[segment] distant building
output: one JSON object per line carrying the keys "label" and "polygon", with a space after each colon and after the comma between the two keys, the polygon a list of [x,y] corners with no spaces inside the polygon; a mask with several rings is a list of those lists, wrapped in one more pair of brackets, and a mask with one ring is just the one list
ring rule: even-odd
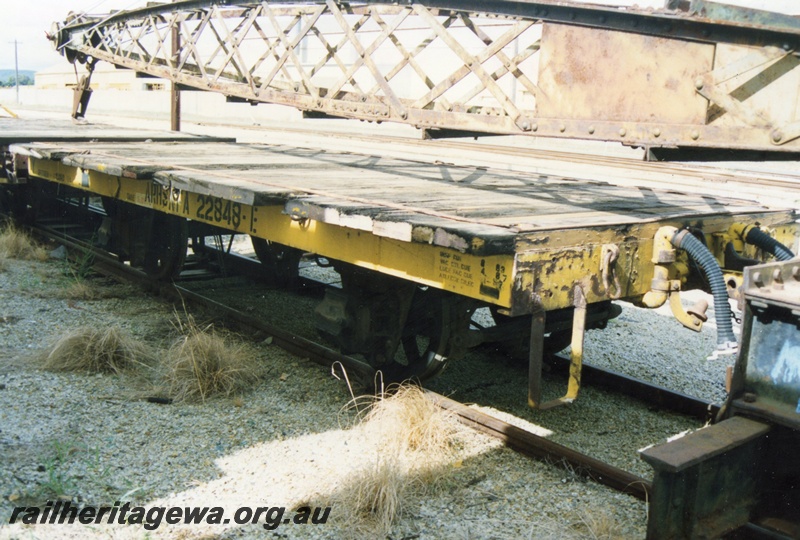
{"label": "distant building", "polygon": [[[91,80],[91,86],[93,90],[148,91],[166,91],[170,89],[168,81],[162,79],[142,76],[131,70],[117,68],[105,62],[101,62],[97,64]],[[84,74],[85,70],[79,68],[77,78],[73,65],[65,62],[35,73],[35,88],[45,90],[54,90],[73,89],[77,84],[78,78]]]}

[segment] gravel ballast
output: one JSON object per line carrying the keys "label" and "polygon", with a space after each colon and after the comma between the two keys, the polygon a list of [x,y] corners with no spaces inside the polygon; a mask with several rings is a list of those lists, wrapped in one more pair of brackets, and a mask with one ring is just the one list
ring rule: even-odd
{"label": "gravel ballast", "polygon": [[[8,525],[14,507],[44,505],[47,500],[67,502],[81,507],[111,505],[116,501],[148,506],[222,506],[230,517],[239,507],[296,507],[331,502],[358,472],[383,460],[377,441],[367,439],[355,429],[348,388],[324,367],[276,348],[266,336],[243,330],[239,338],[253,349],[265,370],[251,390],[198,403],[156,403],[146,398],[164,395],[147,370],[121,374],[55,373],[42,370],[36,358],[54,341],[79,327],[119,327],[163,356],[176,338],[175,320],[189,310],[202,325],[213,321],[213,314],[171,303],[136,288],[90,276],[87,280],[96,295],[91,301],[70,292],[74,279],[62,261],[39,262],[8,260],[0,268],[0,472],[0,538],[373,538],[410,539],[644,538],[647,504],[584,479],[575,471],[531,460],[476,432],[460,435],[456,454],[430,471],[434,480],[417,485],[404,499],[399,518],[387,532],[354,523],[333,503],[328,523],[316,525],[283,524],[271,531],[258,524],[166,525],[150,531],[139,525]],[[575,404],[547,411],[531,411],[526,404],[527,366],[488,347],[474,351],[428,384],[429,388],[648,479],[652,473],[637,451],[686,430],[703,427],[698,420],[656,410],[637,401],[585,386]],[[665,308],[648,312],[624,303],[623,313],[604,330],[587,333],[585,361],[719,403],[725,397],[724,372],[734,359],[706,360],[715,343],[713,315],[700,334],[683,329]],[[311,317],[316,298],[311,292],[300,297],[231,278],[185,285],[256,316],[275,321],[305,337],[316,339]],[[555,398],[566,391],[566,377],[554,374],[544,377],[544,398]],[[699,296],[683,294],[686,308]]]}
{"label": "gravel ballast", "polygon": [[[164,525],[151,532],[134,525],[7,525],[14,506],[43,505],[46,500],[68,501],[79,506],[113,505],[114,501],[166,506],[222,506],[231,514],[241,506],[297,506],[326,499],[347,483],[349,476],[375,459],[375,449],[359,440],[350,427],[353,415],[343,411],[350,398],[346,386],[331,376],[328,369],[289,354],[260,338],[252,344],[265,368],[265,375],[253,389],[232,397],[211,399],[201,403],[154,404],[144,399],[150,388],[141,374],[105,375],[45,372],[37,367],[36,354],[69,330],[88,325],[118,326],[162,352],[174,338],[176,306],[131,287],[94,277],[88,281],[99,297],[91,301],[64,297],[72,278],[64,277],[63,262],[8,261],[0,275],[0,451],[4,457],[0,470],[0,538],[92,537],[223,538],[344,538],[369,535],[332,514],[326,525],[283,525],[268,533],[259,525]],[[400,518],[389,532],[389,538],[635,538],[645,536],[646,504],[584,479],[574,472],[528,459],[475,432],[460,442],[458,453],[425,489],[416,491],[405,503]],[[650,473],[635,451],[683,430],[700,427],[694,419],[651,411],[631,400],[586,387],[575,405],[545,412],[530,411],[524,403],[525,371],[518,363],[479,350],[431,383],[431,388],[533,425],[554,440],[646,477]],[[665,385],[663,360],[634,339],[642,324],[652,338],[654,314],[628,309],[605,332],[593,332],[587,341],[587,361],[632,367],[640,374],[650,371]],[[699,366],[697,339],[714,341],[712,335],[685,333],[683,344]],[[548,378],[545,391],[558,395],[566,382],[555,376]],[[696,376],[674,362],[666,371],[689,381]],[[266,294],[255,303],[267,310],[276,299]],[[720,379],[722,366],[707,369]],[[718,381],[704,394],[716,395]]]}

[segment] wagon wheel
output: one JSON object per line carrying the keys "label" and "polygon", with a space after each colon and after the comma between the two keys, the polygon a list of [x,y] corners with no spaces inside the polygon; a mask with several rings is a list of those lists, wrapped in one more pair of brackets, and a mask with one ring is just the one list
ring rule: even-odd
{"label": "wagon wheel", "polygon": [[[500,342],[503,351],[511,358],[527,361],[529,356],[531,332],[530,334],[531,316],[524,316],[513,318],[498,313],[497,308],[493,306],[489,309],[497,327],[504,330],[504,336]],[[571,329],[564,329],[549,332],[544,338],[543,349],[546,354],[556,354],[570,345],[571,341]]]}
{"label": "wagon wheel", "polygon": [[469,324],[474,308],[471,304],[454,295],[434,290],[417,291],[411,305],[408,317],[400,338],[400,345],[392,360],[376,368],[383,372],[385,382],[398,382],[411,379],[423,381],[438,375],[446,366],[449,361],[463,356],[466,351],[464,344],[464,335],[469,328]]}
{"label": "wagon wheel", "polygon": [[144,258],[144,268],[146,273],[153,278],[161,280],[171,280],[179,275],[186,258],[188,243],[188,221],[182,218],[158,212],[152,212],[147,243]]}
{"label": "wagon wheel", "polygon": [[[500,314],[496,307],[491,307],[491,314],[497,326],[506,329],[508,335],[501,341],[501,345],[510,358],[528,361],[529,356],[531,316],[524,316],[513,318]],[[545,354],[554,355],[570,346],[572,337],[572,312],[571,308],[547,313],[547,323],[555,328],[548,326],[543,345]],[[607,301],[589,305],[586,329],[594,329],[605,328],[607,321],[620,315],[621,309],[617,304]]]}
{"label": "wagon wheel", "polygon": [[18,220],[23,221],[27,218],[26,214],[27,206],[27,199],[25,189],[27,186],[23,184],[21,185],[8,185],[0,187],[0,211],[9,215]]}
{"label": "wagon wheel", "polygon": [[257,257],[265,269],[265,274],[273,285],[283,288],[291,288],[296,285],[299,275],[299,263],[304,251],[267,240],[251,236],[252,244]]}
{"label": "wagon wheel", "polygon": [[567,330],[562,330],[551,332],[545,337],[544,350],[547,354],[555,354],[563,350],[571,345],[572,337],[572,329]]}

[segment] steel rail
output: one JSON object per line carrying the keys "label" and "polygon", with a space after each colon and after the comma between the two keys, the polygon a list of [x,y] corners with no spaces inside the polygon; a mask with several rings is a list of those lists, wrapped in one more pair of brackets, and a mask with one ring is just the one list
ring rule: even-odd
{"label": "steel rail", "polygon": [[499,439],[512,449],[548,463],[563,463],[574,469],[578,473],[609,487],[636,497],[642,500],[647,500],[652,487],[650,481],[559,444],[496,418],[429,390],[424,391],[430,400],[442,408],[455,414],[460,422],[488,435]]}
{"label": "steel rail", "polygon": [[[614,371],[584,363],[582,363],[582,383],[608,389],[614,393],[625,395],[663,409],[693,417],[705,422],[713,420],[720,411],[720,405],[715,403],[679,392]],[[558,372],[568,372],[570,360],[557,355],[558,363],[552,364]]]}
{"label": "steel rail", "polygon": [[[302,356],[322,365],[329,366],[340,363],[348,373],[367,381],[374,377],[375,369],[359,360],[287,331],[174,283],[159,282],[152,279],[142,271],[120,262],[112,255],[78,239],[67,237],[62,233],[46,227],[34,226],[30,229],[39,236],[56,241],[73,250],[90,250],[94,256],[93,267],[97,272],[123,282],[132,282],[163,297],[182,303],[188,301],[210,309],[218,317],[230,319],[271,336],[274,344],[294,354]],[[604,485],[646,501],[652,487],[650,481],[592,457],[539,436],[429,390],[425,390],[426,396],[437,405],[453,413],[459,422],[498,439],[514,450],[547,463],[562,466]]]}

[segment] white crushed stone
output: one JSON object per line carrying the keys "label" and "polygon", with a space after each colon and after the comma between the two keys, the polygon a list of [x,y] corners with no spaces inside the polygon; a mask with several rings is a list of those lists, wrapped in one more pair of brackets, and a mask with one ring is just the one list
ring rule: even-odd
{"label": "white crushed stone", "polygon": [[[264,381],[239,399],[215,399],[202,404],[161,405],[130,399],[131,377],[47,373],[34,368],[27,359],[49,341],[80,325],[118,324],[153,345],[168,339],[174,307],[134,289],[114,286],[112,297],[94,301],[67,301],[51,294],[66,285],[58,263],[11,262],[0,278],[0,538],[352,538],[352,526],[336,520],[334,507],[330,524],[302,528],[288,525],[268,533],[259,527],[167,527],[148,533],[137,527],[30,526],[6,525],[13,505],[40,503],[44,485],[60,483],[66,494],[79,504],[109,504],[118,499],[169,505],[291,505],[335,489],[355,469],[374,458],[340,424],[340,409],[348,402],[347,390],[323,368],[262,343],[257,347],[269,369]],[[585,480],[573,473],[525,458],[477,433],[443,477],[426,495],[410,501],[388,538],[472,539],[581,538],[594,537],[643,538],[647,507],[641,502]],[[459,400],[476,404],[515,424],[536,429],[555,440],[643,476],[650,476],[649,468],[638,458],[637,449],[664,441],[673,434],[700,427],[695,420],[651,410],[634,401],[584,386],[576,404],[541,413],[526,408],[526,367],[481,349],[448,370],[430,387]],[[710,400],[724,399],[724,367],[734,359],[705,360],[714,347],[713,318],[701,334],[691,333],[669,317],[668,308],[648,311],[627,307],[604,331],[590,331],[586,341],[586,361]],[[258,294],[245,301],[262,303],[287,321],[297,318],[305,332],[310,302],[279,295]],[[544,395],[555,398],[566,390],[566,379],[547,377]],[[206,128],[216,134],[243,136],[240,128]],[[258,132],[243,135],[258,143],[274,136]],[[683,294],[685,306],[693,304],[693,295]],[[228,297],[231,289],[221,288],[221,296]]]}
{"label": "white crushed stone", "polygon": [[[327,369],[263,343],[256,345],[269,373],[257,387],[236,399],[213,399],[201,404],[159,404],[130,399],[137,380],[130,375],[57,374],[36,369],[30,355],[68,330],[84,325],[119,325],[156,346],[169,338],[174,306],[134,289],[101,281],[108,297],[87,302],[58,299],[58,291],[65,286],[58,263],[11,261],[0,278],[0,487],[0,538],[143,538],[146,531],[134,525],[7,525],[13,506],[40,504],[55,494],[46,487],[57,486],[63,496],[80,505],[109,505],[118,499],[140,504],[222,506],[232,510],[240,506],[292,506],[335,492],[352,472],[375,458],[347,427],[349,416],[340,412],[350,399],[342,383],[331,378]],[[501,446],[499,442],[475,433],[463,444],[458,457],[426,493],[407,502],[401,520],[390,530],[390,538],[585,538],[590,523],[610,524],[618,538],[643,537],[645,522],[645,504],[585,480],[568,471],[532,461]],[[315,526],[286,525],[268,533],[259,525],[237,526],[163,526],[148,533],[150,538],[199,538],[209,535],[226,538],[349,538],[354,530],[337,518],[334,506],[329,523]]]}

